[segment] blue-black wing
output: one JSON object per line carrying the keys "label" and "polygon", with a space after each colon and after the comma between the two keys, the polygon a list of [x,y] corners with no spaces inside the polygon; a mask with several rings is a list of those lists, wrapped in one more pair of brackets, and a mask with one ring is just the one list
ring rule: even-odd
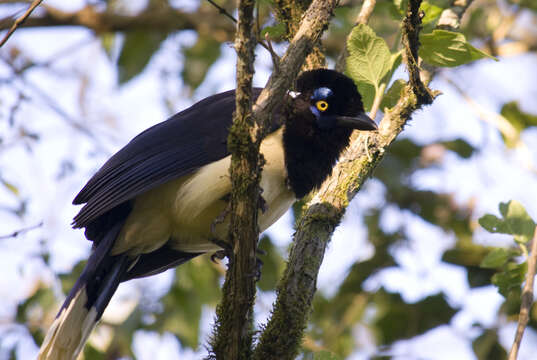
{"label": "blue-black wing", "polygon": [[[228,156],[227,143],[228,130],[232,122],[232,115],[235,109],[235,92],[233,90],[208,97],[189,108],[146,130],[137,136],[108,160],[88,182],[73,201],[74,205],[86,203],[73,220],[74,227],[86,227],[93,221],[116,207],[157,186],[190,173],[207,164]],[[280,127],[278,111],[272,115],[272,132]],[[261,89],[256,88],[253,93],[256,99]]]}

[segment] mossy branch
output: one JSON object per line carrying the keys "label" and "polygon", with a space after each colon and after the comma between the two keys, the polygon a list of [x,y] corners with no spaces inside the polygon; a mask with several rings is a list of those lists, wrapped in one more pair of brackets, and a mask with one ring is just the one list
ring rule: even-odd
{"label": "mossy branch", "polygon": [[255,135],[259,129],[255,126],[252,115],[252,88],[254,53],[256,43],[254,30],[254,0],[239,0],[239,17],[235,45],[237,56],[236,77],[237,75],[236,108],[228,139],[228,145],[231,155],[230,173],[232,186],[230,205],[231,210],[228,242],[231,246],[228,269],[223,289],[222,299],[216,310],[217,317],[214,336],[212,340],[212,356],[218,359],[250,359],[253,339],[253,306],[255,298],[256,248],[259,235],[258,220],[258,212],[261,202],[259,185],[263,161],[259,151],[261,137]]}
{"label": "mossy branch", "polygon": [[223,289],[223,298],[217,309],[217,319],[210,357],[220,359],[251,359],[252,327],[252,308],[255,295],[255,251],[259,230],[257,226],[257,217],[260,201],[259,183],[262,161],[259,155],[259,146],[264,133],[264,127],[274,107],[280,104],[296,76],[305,58],[326,28],[337,1],[314,0],[305,13],[301,24],[281,61],[278,73],[273,74],[259,97],[252,113],[251,108],[251,81],[253,73],[253,0],[241,0],[239,8],[239,18],[236,45],[238,55],[237,66],[237,109],[228,142],[233,161],[230,170],[232,183],[230,236],[232,247],[230,266]]}
{"label": "mossy branch", "polygon": [[[325,250],[333,232],[343,216],[348,205],[382,159],[388,146],[393,142],[415,110],[432,101],[435,97],[426,98],[418,87],[409,82],[403,90],[400,99],[394,108],[386,112],[377,133],[368,135],[368,142],[363,141],[363,138],[357,137],[334,169],[333,174],[314,195],[299,220],[286,270],[277,288],[278,297],[273,309],[273,313],[260,338],[259,343],[254,352],[254,359],[293,359],[298,352],[299,347],[311,308],[312,299],[316,290],[316,280]],[[420,28],[421,18],[415,14],[413,9],[418,9],[422,0],[410,0],[406,21],[413,26],[404,26],[403,32],[409,41],[405,44],[407,52],[416,53],[419,46],[417,34]],[[408,73],[417,71],[417,61],[406,62]],[[426,94],[432,93],[426,88]]]}

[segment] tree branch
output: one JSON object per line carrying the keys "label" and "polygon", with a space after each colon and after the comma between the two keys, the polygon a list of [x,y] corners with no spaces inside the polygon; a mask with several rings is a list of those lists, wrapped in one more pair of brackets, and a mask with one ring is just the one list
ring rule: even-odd
{"label": "tree branch", "polygon": [[212,351],[216,359],[251,359],[253,332],[253,309],[256,286],[256,250],[259,233],[257,218],[261,202],[259,182],[263,163],[263,159],[259,152],[261,138],[255,132],[263,130],[255,126],[252,114],[252,87],[255,41],[253,12],[255,0],[239,0],[239,18],[235,45],[237,53],[237,76],[236,109],[228,140],[228,146],[232,155],[230,170],[232,187],[231,196],[231,214],[228,240],[233,249],[229,257],[229,266],[223,288],[222,300],[218,306],[215,335],[212,341]]}
{"label": "tree branch", "polygon": [[[213,12],[202,6],[196,13],[188,13],[168,7],[149,8],[137,15],[125,15],[103,10],[99,10],[95,6],[89,5],[77,11],[71,12],[66,12],[50,6],[43,5],[45,12],[40,15],[30,17],[19,27],[26,28],[31,27],[76,26],[86,27],[98,33],[120,31],[146,30],[165,32],[181,30],[194,30],[206,34],[212,34],[217,40],[222,42],[231,40],[234,33],[234,26],[229,20],[222,17],[215,17]],[[0,30],[9,28],[12,22],[11,18],[0,19]]]}
{"label": "tree branch", "polygon": [[18,237],[20,235],[27,232],[38,228],[42,226],[43,225],[43,221],[42,221],[37,224],[25,228],[19,229],[9,234],[4,235],[0,235],[0,240],[4,240],[6,239]]}
{"label": "tree branch", "polygon": [[20,25],[24,23],[25,19],[26,20],[36,7],[40,5],[43,0],[35,0],[29,7],[27,11],[15,21],[9,30],[0,42],[0,47],[1,47],[6,43],[9,38]]}
{"label": "tree branch", "polygon": [[533,299],[533,295],[534,279],[536,274],[537,260],[537,226],[532,240],[530,253],[528,257],[528,267],[525,284],[523,290],[521,298],[521,304],[516,333],[514,341],[509,354],[508,360],[516,360],[525,329],[529,320],[529,315]]}
{"label": "tree branch", "polygon": [[[332,175],[320,188],[309,203],[298,223],[287,267],[283,277],[277,288],[278,297],[273,309],[273,313],[260,338],[259,344],[254,353],[254,359],[270,359],[293,358],[296,354],[305,328],[313,297],[316,290],[316,280],[326,247],[333,232],[343,216],[346,208],[383,157],[386,149],[395,139],[415,110],[432,101],[416,94],[416,87],[409,83],[403,90],[400,99],[393,109],[386,112],[380,125],[378,133],[369,135],[367,150],[361,141],[355,141],[335,167]],[[417,53],[418,44],[416,33],[419,29],[421,20],[415,13],[414,9],[418,9],[422,0],[410,0],[407,20],[411,26],[404,27],[403,31],[409,40],[406,45],[409,51]],[[416,61],[406,63],[409,72],[418,70]]]}

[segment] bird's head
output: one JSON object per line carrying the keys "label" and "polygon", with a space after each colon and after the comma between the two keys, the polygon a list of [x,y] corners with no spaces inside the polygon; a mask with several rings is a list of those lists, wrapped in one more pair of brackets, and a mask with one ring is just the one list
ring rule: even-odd
{"label": "bird's head", "polygon": [[293,107],[304,116],[305,115],[313,116],[317,128],[323,131],[340,128],[363,130],[377,130],[377,124],[365,114],[361,97],[353,81],[344,75],[335,71],[326,69],[316,69],[318,70],[307,71],[301,74],[296,83],[296,91],[289,94],[294,98]]}

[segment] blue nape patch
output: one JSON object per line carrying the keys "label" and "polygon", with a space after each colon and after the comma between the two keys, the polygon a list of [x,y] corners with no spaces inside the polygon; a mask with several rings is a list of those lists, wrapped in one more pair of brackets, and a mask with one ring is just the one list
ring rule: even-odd
{"label": "blue nape patch", "polygon": [[330,88],[326,87],[322,87],[314,90],[313,95],[311,98],[312,99],[325,99],[332,95],[333,95],[333,91]]}

